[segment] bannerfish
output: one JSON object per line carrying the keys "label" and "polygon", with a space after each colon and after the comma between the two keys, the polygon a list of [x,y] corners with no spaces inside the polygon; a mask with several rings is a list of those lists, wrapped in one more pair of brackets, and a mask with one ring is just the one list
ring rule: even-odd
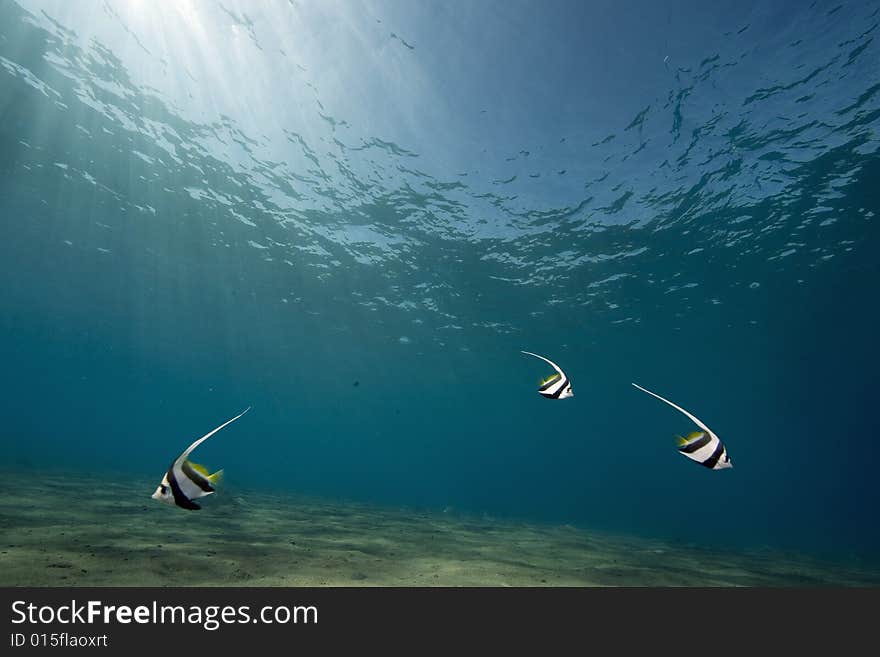
{"label": "bannerfish", "polygon": [[676,436],[679,452],[690,459],[710,469],[717,470],[733,467],[724,445],[717,435],[708,428],[705,424],[692,414],[668,400],[632,382],[633,386],[661,400],[681,412],[698,425],[703,430],[692,432],[686,437]]}
{"label": "bannerfish", "polygon": [[241,417],[250,410],[249,406],[245,411],[229,420],[194,442],[181,454],[174,461],[168,469],[160,484],[151,497],[161,502],[190,510],[198,510],[202,508],[193,500],[215,493],[216,485],[222,476],[223,470],[210,474],[204,466],[188,461],[189,454],[199,445],[217,432]]}
{"label": "bannerfish", "polygon": [[554,368],[555,372],[540,382],[538,392],[542,396],[549,399],[563,399],[573,397],[573,393],[570,381],[558,365],[544,357],[534,353],[525,351],[520,351],[522,353],[534,356],[548,363]]}

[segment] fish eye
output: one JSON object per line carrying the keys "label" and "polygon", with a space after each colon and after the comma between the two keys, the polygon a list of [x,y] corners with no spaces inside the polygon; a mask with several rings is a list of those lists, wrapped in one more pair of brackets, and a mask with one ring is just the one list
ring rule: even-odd
{"label": "fish eye", "polygon": [[160,485],[160,491],[163,495],[167,493],[167,487],[164,485]]}

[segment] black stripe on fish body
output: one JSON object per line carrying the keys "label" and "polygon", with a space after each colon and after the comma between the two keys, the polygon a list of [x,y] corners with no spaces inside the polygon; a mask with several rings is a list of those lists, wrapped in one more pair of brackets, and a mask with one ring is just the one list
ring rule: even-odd
{"label": "black stripe on fish body", "polygon": [[563,377],[563,384],[559,388],[559,389],[554,392],[553,397],[554,399],[558,399],[561,395],[567,388],[569,386],[569,382],[567,378]]}
{"label": "black stripe on fish body", "polygon": [[723,444],[719,439],[718,444],[712,454],[701,464],[708,468],[714,469],[720,458],[725,449]]}
{"label": "black stripe on fish body", "polygon": [[186,496],[181,489],[179,484],[174,474],[173,467],[168,470],[167,476],[174,500],[176,505],[189,510],[200,510],[201,507],[188,498]]}
{"label": "black stripe on fish body", "polygon": [[545,391],[559,381],[561,376],[557,374],[552,376],[550,380],[543,385],[538,388],[539,392]]}
{"label": "black stripe on fish body", "polygon": [[549,392],[541,392],[540,394],[549,399],[558,399],[569,383],[567,378],[563,377],[562,376],[561,383],[557,389],[551,393]]}
{"label": "black stripe on fish body", "polygon": [[190,465],[188,461],[184,461],[181,467],[182,471],[186,477],[203,491],[208,492],[214,492],[215,488],[211,484],[204,475],[197,471]]}
{"label": "black stripe on fish body", "polygon": [[711,440],[711,438],[708,433],[704,433],[702,437],[698,439],[693,442],[679,447],[679,451],[685,453],[692,453],[707,445]]}

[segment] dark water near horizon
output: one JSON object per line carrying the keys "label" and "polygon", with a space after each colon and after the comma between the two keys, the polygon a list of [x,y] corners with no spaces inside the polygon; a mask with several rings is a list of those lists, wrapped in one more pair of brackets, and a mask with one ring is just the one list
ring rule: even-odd
{"label": "dark water near horizon", "polygon": [[[1,463],[12,469],[65,468],[119,478],[161,477],[170,460],[192,441],[251,404],[253,411],[200,447],[194,459],[225,470],[229,484],[354,500],[559,522],[728,547],[766,544],[845,556],[879,557],[876,415],[880,181],[880,2],[452,2],[195,2],[0,0],[0,360],[3,364]],[[693,429],[681,414],[631,387],[633,381],[676,401],[705,421],[725,441],[735,468],[710,472],[676,454],[672,435]],[[573,381],[574,399],[546,401],[535,390],[548,368],[519,350],[542,353],[559,363]]]}

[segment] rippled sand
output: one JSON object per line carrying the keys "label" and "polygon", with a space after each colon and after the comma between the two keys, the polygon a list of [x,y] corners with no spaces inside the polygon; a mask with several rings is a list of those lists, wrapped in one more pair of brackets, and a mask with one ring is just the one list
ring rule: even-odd
{"label": "rippled sand", "polygon": [[863,563],[827,563],[801,555],[768,551],[720,552],[631,537],[602,534],[566,526],[534,525],[441,513],[433,514],[287,496],[232,492],[217,494],[201,512],[188,512],[156,503],[148,497],[156,481],[106,482],[64,473],[41,476],[5,473],[0,484],[0,585],[5,586],[466,586],[880,586],[880,570]]}

